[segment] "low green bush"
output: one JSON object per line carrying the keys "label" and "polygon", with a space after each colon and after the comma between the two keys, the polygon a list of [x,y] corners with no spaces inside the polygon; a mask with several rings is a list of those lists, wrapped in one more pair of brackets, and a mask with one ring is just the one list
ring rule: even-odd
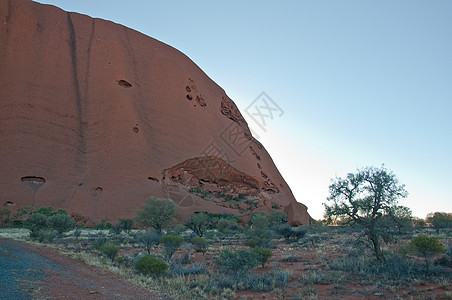
{"label": "low green bush", "polygon": [[49,242],[49,243],[53,242],[57,235],[57,233],[55,230],[47,229],[38,229],[40,230],[31,231],[30,233],[30,237],[35,240],[37,240],[41,243],[45,242]]}
{"label": "low green bush", "polygon": [[265,263],[268,262],[269,259],[272,255],[272,251],[269,249],[268,249],[261,247],[254,247],[252,250],[252,252],[256,254],[257,256],[258,261],[261,263],[262,267],[265,267]]}
{"label": "low green bush", "polygon": [[249,271],[253,267],[259,264],[259,258],[257,254],[247,250],[240,250],[232,251],[228,249],[223,249],[219,254],[215,262],[221,272],[227,275],[229,275],[237,279],[241,277]]}
{"label": "low green bush", "polygon": [[191,239],[191,243],[195,246],[196,252],[202,252],[204,255],[208,248],[208,245],[205,239],[201,237],[198,236]]}
{"label": "low green bush", "polygon": [[165,235],[160,238],[160,243],[164,245],[164,249],[165,255],[167,259],[171,259],[171,258],[174,254],[180,247],[183,243],[184,242],[184,238],[182,236],[178,235]]}
{"label": "low green bush", "polygon": [[445,247],[444,246],[437,237],[432,237],[425,235],[419,235],[412,239],[409,245],[413,252],[424,257],[425,261],[425,265],[428,272],[430,264],[430,259],[434,256],[439,254],[445,251]]}
{"label": "low green bush", "polygon": [[146,254],[140,258],[135,262],[134,267],[137,271],[145,275],[158,276],[163,274],[168,268],[168,266],[162,259],[152,256]]}
{"label": "low green bush", "polygon": [[105,243],[99,247],[99,251],[103,253],[110,259],[113,261],[120,249],[120,247],[116,244],[112,242],[107,242]]}
{"label": "low green bush", "polygon": [[216,226],[218,231],[226,235],[233,233],[240,232],[242,228],[241,227],[237,222],[236,220],[226,219],[220,219],[217,224]]}
{"label": "low green bush", "polygon": [[74,229],[74,228],[76,224],[74,220],[70,215],[62,213],[59,213],[51,216],[46,220],[47,226],[57,231],[60,236],[63,233],[71,230]]}
{"label": "low green bush", "polygon": [[248,238],[245,242],[245,245],[251,247],[251,248],[260,247],[270,247],[271,243],[270,239],[269,239],[265,237],[255,236],[256,237],[252,237]]}
{"label": "low green bush", "polygon": [[42,230],[46,228],[47,226],[47,222],[48,216],[44,214],[40,213],[35,213],[31,215],[25,220],[25,224],[27,228],[28,228],[33,232]]}
{"label": "low green bush", "polygon": [[280,236],[281,236],[285,238],[287,242],[296,241],[305,236],[307,232],[307,228],[300,228],[296,229],[292,228],[289,224],[282,224],[284,225],[273,226],[272,229],[275,232]]}

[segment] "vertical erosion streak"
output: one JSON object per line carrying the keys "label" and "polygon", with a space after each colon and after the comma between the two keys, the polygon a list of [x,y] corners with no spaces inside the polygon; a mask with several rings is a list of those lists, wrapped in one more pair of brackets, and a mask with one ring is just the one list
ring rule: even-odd
{"label": "vertical erosion streak", "polygon": [[93,18],[92,20],[91,33],[90,35],[87,53],[86,70],[85,78],[85,82],[84,99],[86,99],[87,100],[89,96],[89,82],[90,66],[91,48],[93,40],[95,27],[94,20]]}
{"label": "vertical erosion streak", "polygon": [[74,27],[71,17],[70,13],[68,11],[67,15],[67,19],[69,31],[69,45],[71,57],[73,85],[74,89],[76,105],[76,111],[78,122],[77,135],[78,133],[78,150],[81,155],[80,159],[77,160],[77,164],[84,162],[84,155],[86,152],[86,147],[84,119],[80,90],[80,86],[78,77],[77,66],[76,39]]}

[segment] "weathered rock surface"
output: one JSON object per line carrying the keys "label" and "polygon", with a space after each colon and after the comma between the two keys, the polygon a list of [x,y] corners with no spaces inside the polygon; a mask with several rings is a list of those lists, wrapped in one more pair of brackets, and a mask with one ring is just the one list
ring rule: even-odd
{"label": "weathered rock surface", "polygon": [[[263,146],[253,138],[246,122],[235,105],[220,87],[216,84],[186,56],[174,48],[121,25],[25,0],[1,0],[0,8],[0,203],[16,208],[26,205],[40,206],[45,205],[66,209],[77,218],[96,222],[105,217],[115,219],[134,216],[148,196],[173,198],[178,205],[182,218],[195,210],[216,213],[249,214],[252,210],[269,211],[276,207],[287,210],[295,224],[306,224],[309,220],[306,207],[296,202],[290,190]],[[248,202],[239,206],[225,201],[244,197]],[[199,191],[219,197],[201,197]]]}

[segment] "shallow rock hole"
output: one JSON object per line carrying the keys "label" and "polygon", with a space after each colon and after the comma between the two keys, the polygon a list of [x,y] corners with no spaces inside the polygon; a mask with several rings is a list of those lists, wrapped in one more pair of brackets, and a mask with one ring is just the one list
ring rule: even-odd
{"label": "shallow rock hole", "polygon": [[132,84],[124,80],[120,80],[116,83],[118,83],[118,85],[124,88],[131,88],[132,86]]}

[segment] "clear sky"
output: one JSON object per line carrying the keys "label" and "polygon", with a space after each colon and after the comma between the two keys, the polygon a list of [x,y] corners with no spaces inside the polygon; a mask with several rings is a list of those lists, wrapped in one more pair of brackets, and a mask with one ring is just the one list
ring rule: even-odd
{"label": "clear sky", "polygon": [[[173,46],[188,56],[233,99],[274,160],[278,168],[290,186],[297,200],[307,205],[312,217],[319,219],[323,214],[322,203],[326,201],[330,179],[366,166],[385,166],[393,171],[409,192],[409,197],[400,203],[411,208],[415,216],[424,218],[428,212],[441,211],[452,212],[452,175],[452,0],[390,0],[368,1],[357,0],[231,1],[180,1],[58,0],[40,0],[36,2],[56,5],[61,8],[120,23]],[[245,113],[246,109],[263,90],[284,111],[283,115],[268,122],[265,132]]]}

